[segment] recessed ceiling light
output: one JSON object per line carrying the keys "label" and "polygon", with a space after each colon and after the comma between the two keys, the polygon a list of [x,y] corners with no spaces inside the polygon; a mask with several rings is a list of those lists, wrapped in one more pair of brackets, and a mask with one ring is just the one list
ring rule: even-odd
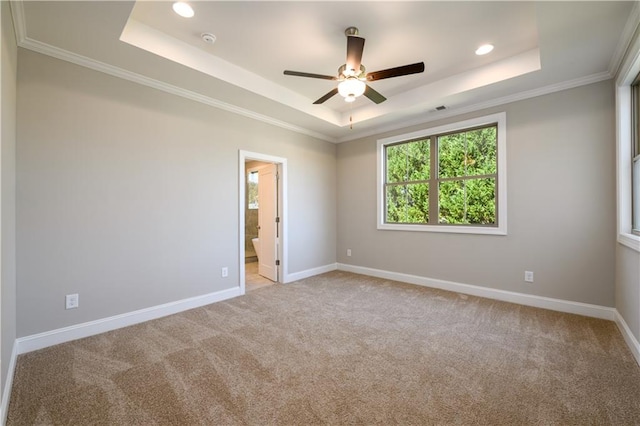
{"label": "recessed ceiling light", "polygon": [[186,18],[190,18],[194,16],[194,11],[190,5],[184,2],[175,2],[173,5],[173,10],[179,15]]}
{"label": "recessed ceiling light", "polygon": [[476,55],[484,55],[490,53],[494,48],[494,46],[490,44],[486,44],[481,46],[475,51]]}

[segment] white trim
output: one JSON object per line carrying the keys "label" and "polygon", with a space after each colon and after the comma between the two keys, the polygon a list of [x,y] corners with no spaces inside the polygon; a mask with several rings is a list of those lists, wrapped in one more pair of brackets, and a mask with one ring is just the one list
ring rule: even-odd
{"label": "white trim", "polygon": [[[435,113],[426,118],[424,116],[396,122],[385,126],[378,126],[370,130],[352,131],[340,137],[335,137],[288,123],[260,114],[162,82],[91,59],[27,37],[24,16],[23,0],[11,2],[11,7],[18,46],[40,53],[108,74],[120,78],[160,90],[195,101],[277,126],[283,128],[333,143],[340,143],[400,129],[415,125],[426,124],[430,122],[520,101],[598,82],[612,78],[611,74],[607,71],[553,84],[546,86],[459,108],[452,108],[445,111]],[[613,55],[612,64],[618,59]]]}
{"label": "white trim", "polygon": [[614,321],[615,317],[615,308],[577,302],[520,293],[461,283],[419,276],[339,263],[338,270],[350,272],[423,286],[497,300],[528,306],[581,315]]}
{"label": "white trim", "polygon": [[626,233],[619,233],[617,239],[618,243],[636,251],[640,253],[640,237],[634,234]]}
{"label": "white trim", "polygon": [[23,48],[27,49],[97,71],[119,78],[159,90],[210,106],[289,130],[333,143],[337,142],[335,138],[249,110],[219,100],[202,94],[198,93],[158,80],[105,63],[26,37],[17,44]]}
{"label": "white trim", "polygon": [[[507,145],[506,138],[507,128],[505,112],[493,114],[435,127],[380,139],[377,142],[377,230],[433,232],[458,233],[492,235],[507,235]],[[498,200],[498,227],[466,226],[422,225],[402,224],[390,224],[384,223],[385,209],[386,209],[384,191],[384,147],[388,144],[410,140],[447,132],[451,132],[484,125],[497,122],[498,127],[497,138],[498,192],[497,196]]]}
{"label": "white trim", "polygon": [[121,41],[212,77],[315,117],[335,126],[343,126],[348,123],[342,114],[324,105],[313,105],[308,98],[285,86],[280,85],[270,80],[223,59],[204,50],[145,24],[135,19],[132,12],[120,36]]}
{"label": "white trim", "polygon": [[16,41],[18,44],[23,41],[26,37],[27,28],[26,27],[26,21],[23,3],[23,1],[10,1],[10,8],[13,22]]}
{"label": "white trim", "polygon": [[633,36],[640,21],[640,4],[638,1],[634,1],[631,12],[630,12],[617,45],[613,55],[612,55],[608,70],[611,76],[615,76],[617,71],[620,70],[626,52],[631,44]]}
{"label": "white trim", "polygon": [[615,321],[624,339],[631,351],[637,363],[640,365],[640,344],[631,331],[626,322],[620,313],[616,309],[615,316]]}
{"label": "white trim", "polygon": [[337,139],[337,143],[341,143],[370,136],[378,135],[418,125],[427,124],[431,122],[497,107],[519,101],[546,95],[587,85],[593,84],[613,78],[607,71],[598,73],[530,90],[517,93],[467,106],[447,108],[445,111],[429,111],[427,115],[395,122],[389,125],[376,127],[371,130],[355,131]]}
{"label": "white trim", "polygon": [[18,354],[17,349],[17,344],[18,343],[14,342],[8,367],[7,375],[2,392],[2,399],[0,407],[0,424],[5,425],[6,423],[14,376]]}
{"label": "white trim", "polygon": [[240,295],[239,287],[232,288],[156,306],[109,317],[49,331],[16,339],[17,353],[21,354],[78,339],[87,337],[170,315],[236,297]]}
{"label": "white trim", "polygon": [[288,183],[287,159],[286,158],[242,150],[239,150],[238,164],[239,204],[239,249],[238,251],[240,283],[239,284],[240,294],[245,294],[246,281],[245,268],[245,211],[246,183],[245,162],[254,160],[277,164],[280,175],[279,184],[280,221],[281,227],[280,243],[278,245],[278,251],[277,255],[280,260],[280,265],[278,275],[278,281],[284,283],[289,281],[288,274]]}
{"label": "white trim", "polygon": [[287,281],[283,281],[283,283],[289,283],[307,278],[329,272],[334,271],[338,269],[338,263],[332,263],[319,267],[313,268],[298,272],[288,274]]}
{"label": "white trim", "polygon": [[485,226],[483,227],[479,226],[463,225],[457,226],[435,225],[405,224],[379,224],[377,229],[381,230],[402,231],[432,232],[439,233],[475,234],[476,235],[496,235],[503,236],[507,235],[507,232],[498,227]]}
{"label": "white trim", "polygon": [[629,55],[621,65],[616,82],[616,90],[615,94],[616,108],[616,182],[617,224],[617,241],[622,244],[640,253],[640,237],[631,232],[632,221],[631,192],[632,178],[631,137],[631,84],[640,71],[640,36],[630,43],[627,51]]}

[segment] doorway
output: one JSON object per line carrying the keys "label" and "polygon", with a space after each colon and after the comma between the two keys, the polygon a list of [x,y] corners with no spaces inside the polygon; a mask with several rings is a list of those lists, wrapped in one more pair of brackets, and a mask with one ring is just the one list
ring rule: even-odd
{"label": "doorway", "polygon": [[258,153],[240,151],[239,167],[240,233],[239,250],[240,280],[241,293],[277,283],[285,282],[286,252],[286,174],[286,159]]}

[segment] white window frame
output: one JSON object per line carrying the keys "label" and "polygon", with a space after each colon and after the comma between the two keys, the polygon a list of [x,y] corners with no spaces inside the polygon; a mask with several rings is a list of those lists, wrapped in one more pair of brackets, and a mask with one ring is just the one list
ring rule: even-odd
{"label": "white window frame", "polygon": [[[506,112],[489,115],[436,127],[381,139],[377,141],[377,229],[382,230],[434,232],[497,235],[507,235],[507,194]],[[385,166],[385,146],[395,143],[412,140],[443,133],[448,133],[492,124],[497,123],[498,130],[497,135],[497,159],[498,177],[497,212],[498,226],[446,225],[412,224],[392,224],[384,222],[386,206],[386,198],[384,194]]]}
{"label": "white window frame", "polygon": [[632,232],[632,128],[631,105],[631,85],[640,71],[640,37],[638,37],[628,51],[632,52],[621,68],[616,83],[616,146],[617,150],[616,157],[617,183],[617,241],[622,244],[640,253],[640,237]]}

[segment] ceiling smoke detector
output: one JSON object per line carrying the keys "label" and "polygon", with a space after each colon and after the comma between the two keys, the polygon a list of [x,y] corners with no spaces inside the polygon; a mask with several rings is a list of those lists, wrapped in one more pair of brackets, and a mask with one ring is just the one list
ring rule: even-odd
{"label": "ceiling smoke detector", "polygon": [[216,40],[216,39],[215,35],[208,33],[204,33],[200,35],[203,41],[209,44],[214,44]]}

